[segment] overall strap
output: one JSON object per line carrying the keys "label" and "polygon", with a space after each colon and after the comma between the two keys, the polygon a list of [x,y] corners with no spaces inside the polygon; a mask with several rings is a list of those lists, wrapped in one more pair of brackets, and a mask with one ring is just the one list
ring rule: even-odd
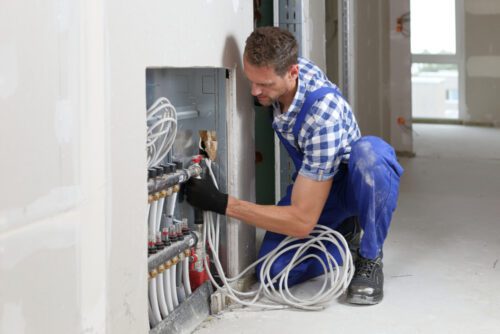
{"label": "overall strap", "polygon": [[293,133],[296,143],[297,148],[298,146],[298,138],[300,130],[307,115],[310,109],[314,103],[318,100],[322,98],[329,93],[335,93],[339,94],[338,89],[331,87],[326,87],[326,86],[318,89],[309,93],[306,97],[306,99],[302,107],[297,116],[293,129]]}
{"label": "overall strap", "polygon": [[295,180],[296,173],[300,170],[304,154],[299,148],[298,141],[298,137],[300,129],[311,106],[318,100],[322,98],[329,93],[333,93],[340,94],[338,90],[332,87],[323,87],[311,92],[307,96],[305,101],[301,109],[298,114],[293,128],[293,132],[295,143],[295,147],[288,142],[282,135],[282,134],[277,131],[276,132],[281,142],[288,152],[296,168],[296,172],[293,178]]}

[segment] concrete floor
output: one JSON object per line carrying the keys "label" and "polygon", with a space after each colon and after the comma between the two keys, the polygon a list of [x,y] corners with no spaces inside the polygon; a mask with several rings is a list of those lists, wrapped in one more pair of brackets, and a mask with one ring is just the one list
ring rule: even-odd
{"label": "concrete floor", "polygon": [[[500,333],[500,129],[481,128],[441,125],[415,125],[415,149],[417,156],[412,159],[400,159],[406,171],[402,180],[399,204],[384,251],[385,277],[385,297],[382,303],[375,306],[363,307],[345,304],[342,298],[333,302],[326,310],[319,312],[303,312],[290,310],[258,312],[246,309],[231,311],[209,318],[194,332],[198,334],[213,333],[255,333],[264,334],[288,333],[455,333]],[[304,289],[313,289],[317,281],[304,284]]]}

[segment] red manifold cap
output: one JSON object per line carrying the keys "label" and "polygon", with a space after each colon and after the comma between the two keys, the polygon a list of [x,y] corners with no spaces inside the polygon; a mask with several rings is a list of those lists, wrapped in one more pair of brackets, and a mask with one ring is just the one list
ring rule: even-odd
{"label": "red manifold cap", "polygon": [[193,163],[197,163],[198,164],[203,160],[203,156],[201,155],[196,155],[198,156],[194,156],[192,160]]}

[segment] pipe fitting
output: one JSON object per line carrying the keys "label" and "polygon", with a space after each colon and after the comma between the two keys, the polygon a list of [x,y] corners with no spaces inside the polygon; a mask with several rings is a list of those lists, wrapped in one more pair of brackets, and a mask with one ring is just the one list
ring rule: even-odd
{"label": "pipe fitting", "polygon": [[149,273],[149,278],[152,279],[157,277],[158,273],[156,269],[155,269]]}

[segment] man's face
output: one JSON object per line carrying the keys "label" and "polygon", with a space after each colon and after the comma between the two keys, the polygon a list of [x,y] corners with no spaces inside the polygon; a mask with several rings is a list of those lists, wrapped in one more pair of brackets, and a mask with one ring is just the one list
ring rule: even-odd
{"label": "man's face", "polygon": [[268,66],[256,66],[248,63],[244,57],[244,71],[251,84],[251,94],[256,97],[261,105],[266,106],[270,106],[273,102],[278,101],[281,97],[295,88],[295,85],[297,76],[294,75],[295,65],[281,77],[274,70],[274,69]]}

